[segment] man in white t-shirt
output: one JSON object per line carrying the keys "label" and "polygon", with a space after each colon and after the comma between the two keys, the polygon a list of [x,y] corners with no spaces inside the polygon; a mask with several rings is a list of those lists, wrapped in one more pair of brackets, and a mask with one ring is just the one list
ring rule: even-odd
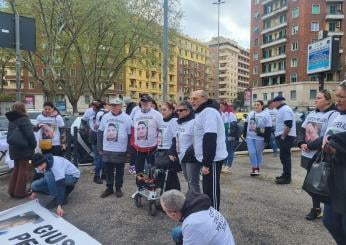
{"label": "man in white t-shirt", "polygon": [[177,244],[192,245],[235,245],[234,239],[227,221],[224,216],[212,207],[209,197],[207,195],[194,192],[190,189],[185,196],[181,191],[175,190],[171,190],[164,192],[160,199],[161,206],[168,216],[173,220],[182,222],[182,227],[177,227],[172,231],[173,239]]}
{"label": "man in white t-shirt", "polygon": [[272,148],[274,156],[277,157],[278,147],[275,138],[275,128],[277,113],[277,109],[274,107],[273,102],[271,99],[267,104],[267,108],[264,110],[266,111],[270,114],[272,121],[272,131],[270,140],[270,144]]}
{"label": "man in white t-shirt", "polygon": [[219,105],[216,101],[209,99],[207,93],[202,90],[197,90],[192,93],[191,98],[192,104],[195,110],[195,120],[193,134],[193,145],[196,159],[203,165],[201,171],[203,175],[203,179],[202,184],[204,193],[208,195],[212,202],[213,207],[217,210],[219,210],[220,202],[220,177],[222,165],[228,154],[226,146],[225,130],[223,121],[219,112]]}
{"label": "man in white t-shirt", "polygon": [[[163,122],[163,117],[159,112],[152,108],[152,104],[153,100],[149,95],[143,95],[140,100],[141,108],[134,112],[133,119],[133,143],[132,145],[136,152],[136,162],[135,160],[136,176],[142,176],[146,159],[149,165],[153,164],[154,153],[156,149],[158,141],[158,137],[159,131]],[[136,185],[140,190],[144,183],[140,179],[136,177]]]}
{"label": "man in white t-shirt", "polygon": [[[110,108],[110,112],[102,116],[98,131],[98,150],[102,158],[105,170],[107,185],[107,189],[100,195],[103,199],[114,192],[113,186],[115,185],[116,192],[115,193],[118,198],[123,196],[122,190],[125,162],[127,158],[127,154],[130,140],[132,121],[129,115],[122,111],[122,100],[118,98],[109,100]],[[114,175],[114,169],[116,169],[115,176]]]}
{"label": "man in white t-shirt", "polygon": [[274,106],[278,111],[276,119],[275,132],[276,142],[277,140],[280,150],[280,160],[283,166],[283,172],[280,176],[276,177],[276,184],[291,184],[291,148],[293,147],[296,136],[296,120],[295,115],[293,111],[289,106],[284,103],[285,99],[283,96],[278,96],[273,99]]}
{"label": "man in white t-shirt", "polygon": [[47,205],[47,208],[52,208],[57,206],[57,215],[63,216],[64,211],[61,207],[67,203],[67,197],[73,190],[75,185],[78,181],[80,177],[80,172],[78,168],[71,162],[63,157],[55,156],[50,154],[44,155],[40,153],[35,153],[32,158],[32,164],[37,172],[43,173],[43,177],[38,179],[34,180],[31,185],[32,190],[31,199],[36,199],[36,193],[40,193],[49,194],[55,198]]}

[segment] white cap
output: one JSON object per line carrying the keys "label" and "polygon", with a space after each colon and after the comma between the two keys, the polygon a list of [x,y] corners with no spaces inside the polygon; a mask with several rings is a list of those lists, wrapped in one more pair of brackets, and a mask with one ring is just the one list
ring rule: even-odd
{"label": "white cap", "polygon": [[112,105],[113,104],[114,105],[118,105],[123,104],[123,101],[119,98],[113,98],[109,100],[109,104]]}

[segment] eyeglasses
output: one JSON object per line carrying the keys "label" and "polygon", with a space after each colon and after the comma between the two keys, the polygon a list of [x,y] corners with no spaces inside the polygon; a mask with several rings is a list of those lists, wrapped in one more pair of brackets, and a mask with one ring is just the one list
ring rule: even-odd
{"label": "eyeglasses", "polygon": [[177,109],[176,112],[179,113],[185,111],[187,111],[187,109]]}

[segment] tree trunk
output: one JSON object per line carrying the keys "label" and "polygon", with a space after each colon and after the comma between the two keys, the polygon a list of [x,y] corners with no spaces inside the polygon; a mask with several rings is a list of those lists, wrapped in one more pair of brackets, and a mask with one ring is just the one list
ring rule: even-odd
{"label": "tree trunk", "polygon": [[75,101],[70,101],[70,102],[72,106],[73,114],[78,113],[78,106],[77,108],[78,101],[77,101],[73,100]]}

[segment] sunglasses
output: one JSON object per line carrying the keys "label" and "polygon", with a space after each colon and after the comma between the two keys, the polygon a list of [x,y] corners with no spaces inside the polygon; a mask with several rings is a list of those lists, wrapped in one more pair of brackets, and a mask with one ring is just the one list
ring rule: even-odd
{"label": "sunglasses", "polygon": [[176,112],[179,113],[185,111],[187,111],[187,109],[177,109]]}

